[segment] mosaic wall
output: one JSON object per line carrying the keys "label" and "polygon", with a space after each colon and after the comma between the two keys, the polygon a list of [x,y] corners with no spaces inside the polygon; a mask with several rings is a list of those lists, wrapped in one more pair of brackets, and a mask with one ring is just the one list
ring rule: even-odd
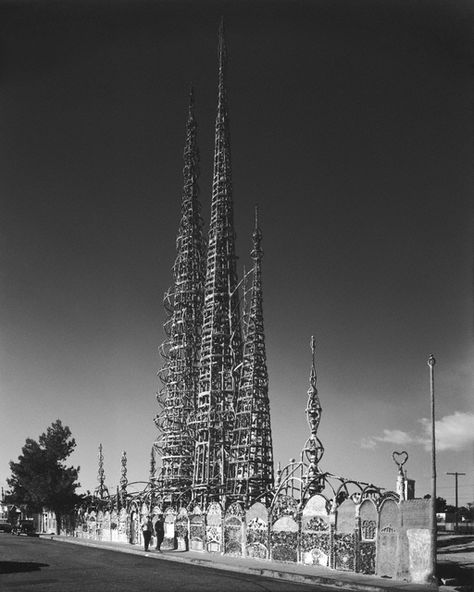
{"label": "mosaic wall", "polygon": [[[339,570],[370,574],[412,582],[425,582],[430,570],[430,500],[412,500],[399,502],[390,497],[380,500],[346,498],[336,509],[323,495],[315,494],[301,509],[293,498],[282,495],[269,509],[259,501],[246,510],[237,502],[230,505],[225,512],[218,502],[211,503],[205,511],[195,504],[180,509],[168,508],[163,515],[167,549],[189,550],[249,557],[256,559],[324,566]],[[161,512],[157,506],[150,511],[146,505],[131,504],[128,510],[79,510],[73,521],[75,525],[74,536],[105,541],[142,544],[140,524],[148,514],[156,520]]]}

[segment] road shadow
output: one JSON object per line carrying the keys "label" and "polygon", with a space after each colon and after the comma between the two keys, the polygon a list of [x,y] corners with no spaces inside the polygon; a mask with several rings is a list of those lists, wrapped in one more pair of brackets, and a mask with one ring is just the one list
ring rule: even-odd
{"label": "road shadow", "polygon": [[438,541],[437,548],[437,554],[442,557],[459,554],[474,553],[474,538],[471,534],[471,536],[458,537],[440,541]]}
{"label": "road shadow", "polygon": [[29,572],[38,571],[43,567],[48,567],[49,564],[30,562],[4,561],[0,561],[0,574],[11,573]]}

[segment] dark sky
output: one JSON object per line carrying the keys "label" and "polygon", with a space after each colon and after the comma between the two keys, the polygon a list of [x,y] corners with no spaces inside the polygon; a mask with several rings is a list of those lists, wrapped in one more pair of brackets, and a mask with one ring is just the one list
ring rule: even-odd
{"label": "dark sky", "polygon": [[[182,154],[189,83],[195,86],[201,157],[201,197],[206,223],[208,219],[216,94],[217,27],[221,14],[225,17],[229,55],[228,83],[233,157],[235,217],[239,266],[248,265],[254,204],[259,203],[264,237],[265,316],[275,457],[283,463],[298,455],[308,433],[304,415],[310,362],[309,337],[317,336],[318,382],[323,409],[320,436],[327,450],[321,465],[327,470],[393,487],[396,473],[390,452],[406,448],[411,456],[407,466],[422,496],[430,487],[424,418],[429,417],[427,357],[432,352],[438,359],[436,371],[440,444],[439,473],[472,467],[474,424],[472,358],[472,257],[474,5],[470,2],[444,1],[178,2],[0,2],[0,246],[0,402],[5,425],[0,434],[0,482],[8,475],[7,461],[17,457],[26,436],[37,437],[57,416],[70,426],[78,441],[76,461],[84,488],[95,488],[97,446],[102,441],[110,483],[117,482],[122,448],[130,455],[130,480],[146,479],[149,449],[153,440],[159,342],[163,341],[161,296],[170,284],[182,182]],[[440,476],[440,494],[452,495],[451,481]],[[472,499],[472,476],[461,485]]]}

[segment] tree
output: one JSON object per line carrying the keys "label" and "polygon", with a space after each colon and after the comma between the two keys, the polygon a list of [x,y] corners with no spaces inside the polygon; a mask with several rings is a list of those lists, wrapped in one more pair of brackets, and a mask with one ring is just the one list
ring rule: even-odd
{"label": "tree", "polygon": [[7,480],[10,490],[7,496],[7,502],[24,506],[30,512],[40,511],[44,508],[55,512],[58,534],[60,530],[62,515],[70,511],[80,499],[75,490],[81,485],[77,482],[79,467],[66,467],[64,462],[74,450],[76,443],[68,426],[63,426],[59,418],[39,437],[38,442],[28,437],[17,462],[10,461],[11,477]]}
{"label": "tree", "polygon": [[[444,498],[436,496],[436,512],[438,513],[442,513],[446,512],[447,504],[446,500]],[[423,499],[431,499],[431,495],[430,494],[426,494]]]}

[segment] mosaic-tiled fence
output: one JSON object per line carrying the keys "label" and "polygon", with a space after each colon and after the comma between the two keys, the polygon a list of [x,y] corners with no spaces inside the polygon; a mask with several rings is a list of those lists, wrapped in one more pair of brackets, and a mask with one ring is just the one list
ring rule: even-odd
{"label": "mosaic-tiled fence", "polygon": [[[293,498],[281,494],[270,509],[258,502],[246,510],[237,502],[230,505],[225,512],[220,503],[214,502],[205,510],[193,503],[187,508],[167,508],[164,513],[164,538],[162,549],[190,550],[279,561],[325,566],[338,570],[363,573],[422,583],[429,572],[430,542],[430,501],[419,499],[399,502],[391,498],[381,500],[347,498],[335,509],[323,495],[317,494],[311,497],[301,510]],[[154,523],[158,518],[161,509],[132,503],[128,509],[79,512],[76,519],[75,536],[100,540],[142,544],[140,525],[146,516],[151,515]]]}

